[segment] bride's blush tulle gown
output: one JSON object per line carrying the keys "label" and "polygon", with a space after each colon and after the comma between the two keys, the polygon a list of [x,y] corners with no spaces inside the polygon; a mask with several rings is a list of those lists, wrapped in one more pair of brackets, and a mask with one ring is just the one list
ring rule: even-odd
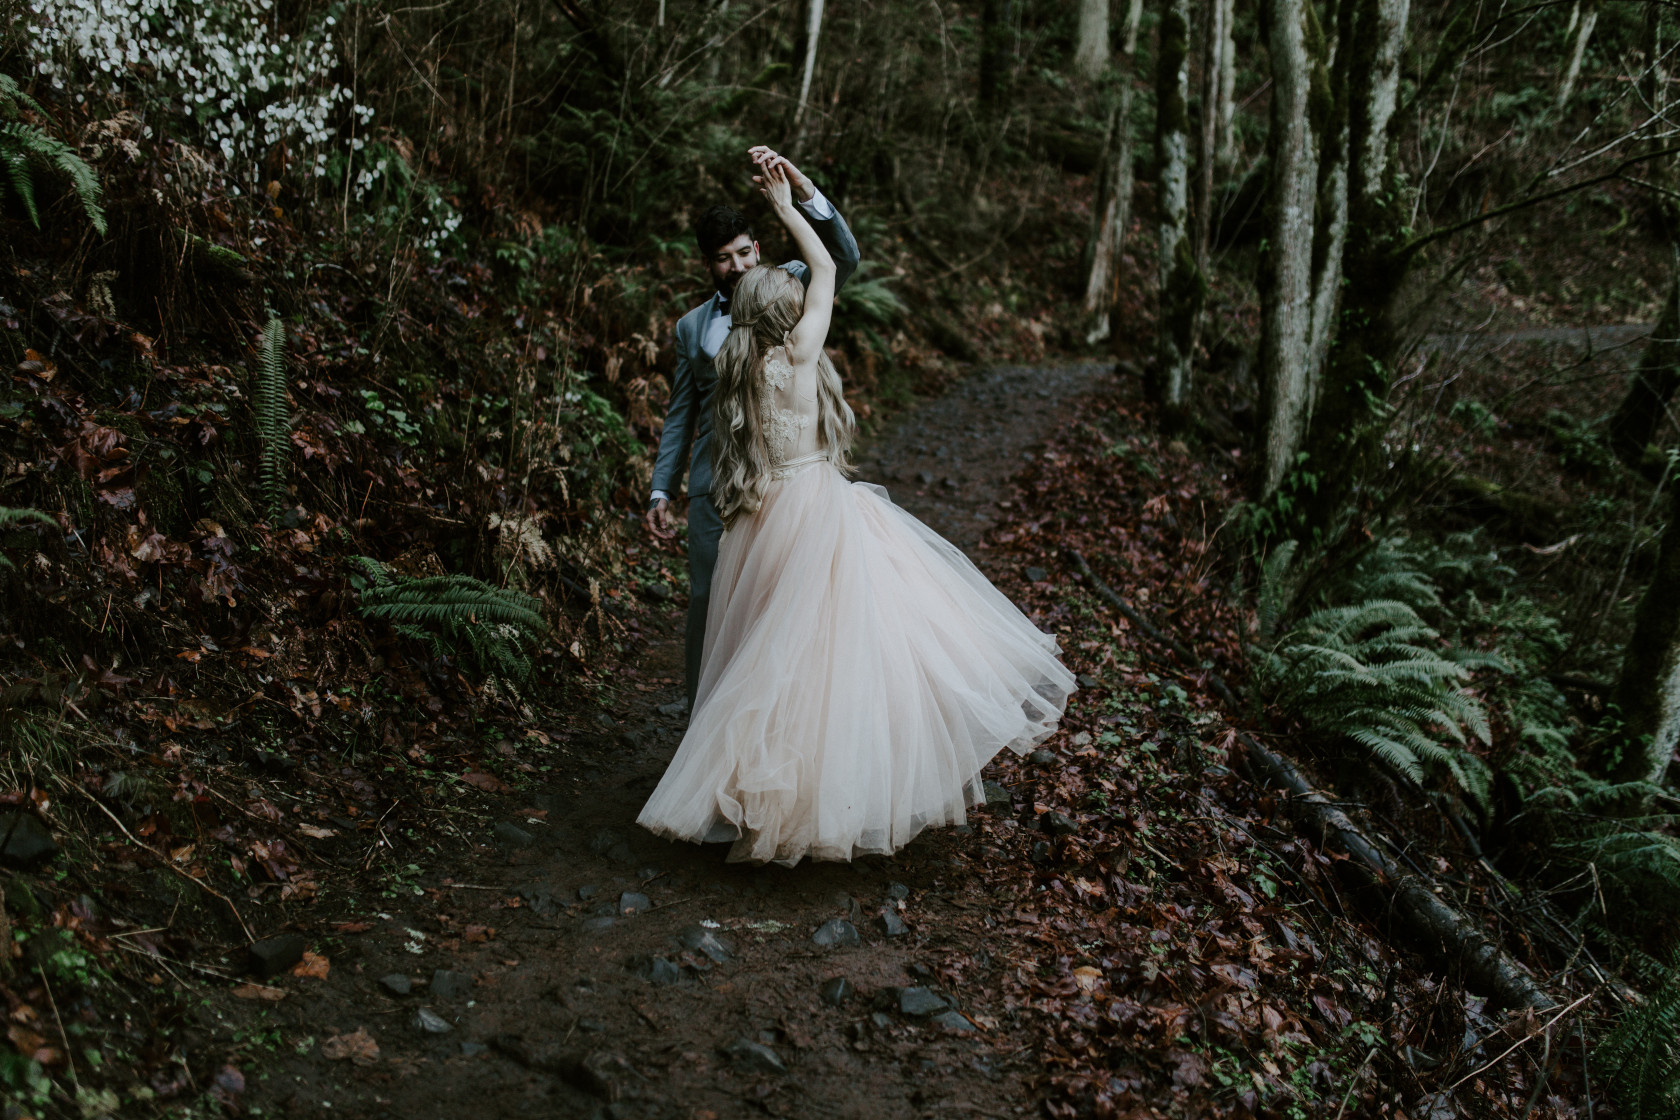
{"label": "bride's blush tulle gown", "polygon": [[659,835],[690,841],[734,840],[729,860],[794,864],[804,857],[845,861],[864,853],[891,854],[927,827],[963,823],[968,805],[982,803],[981,769],[1005,746],[1023,754],[1054,732],[1074,683],[1052,636],[1039,631],[959,550],[891,502],[883,488],[849,481],[832,465],[817,439],[817,372],[790,367],[774,349],[764,363],[762,421],[775,470],[760,510],[737,520],[723,535],[714,573],[697,698],[686,736],[637,821]]}

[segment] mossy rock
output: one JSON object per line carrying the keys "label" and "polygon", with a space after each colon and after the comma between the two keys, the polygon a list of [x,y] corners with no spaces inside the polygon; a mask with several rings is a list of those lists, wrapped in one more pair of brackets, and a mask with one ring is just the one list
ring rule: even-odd
{"label": "mossy rock", "polygon": [[26,879],[15,877],[4,883],[4,897],[6,910],[21,924],[35,925],[43,919],[45,911],[33,888]]}

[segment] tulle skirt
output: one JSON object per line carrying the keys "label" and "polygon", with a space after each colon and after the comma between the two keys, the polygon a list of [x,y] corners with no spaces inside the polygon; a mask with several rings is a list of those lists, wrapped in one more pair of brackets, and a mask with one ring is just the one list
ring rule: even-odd
{"label": "tulle skirt", "polygon": [[928,826],[961,824],[968,805],[984,801],[979,772],[1005,746],[1022,754],[1053,733],[1074,685],[1053,637],[1041,632],[952,545],[892,503],[881,487],[849,481],[824,461],[772,484],[760,510],[723,534],[715,567],[697,699],[686,736],[637,821],[658,835],[692,841],[734,839],[729,860],[794,864],[804,857],[844,861],[865,853],[891,854]]}

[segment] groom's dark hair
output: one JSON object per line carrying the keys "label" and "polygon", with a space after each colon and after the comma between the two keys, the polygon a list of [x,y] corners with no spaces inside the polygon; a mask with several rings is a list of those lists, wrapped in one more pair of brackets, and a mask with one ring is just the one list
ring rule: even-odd
{"label": "groom's dark hair", "polygon": [[713,252],[744,234],[753,237],[752,225],[742,212],[727,204],[718,204],[707,209],[698,220],[695,231],[699,248],[702,254],[709,257]]}

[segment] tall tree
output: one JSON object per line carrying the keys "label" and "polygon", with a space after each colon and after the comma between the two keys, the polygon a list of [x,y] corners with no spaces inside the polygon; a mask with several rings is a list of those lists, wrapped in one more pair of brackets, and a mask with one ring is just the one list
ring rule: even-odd
{"label": "tall tree", "polygon": [[1662,539],[1657,566],[1636,610],[1634,631],[1624,651],[1620,673],[1611,698],[1619,721],[1589,764],[1609,780],[1661,782],[1680,741],[1680,486],[1671,493],[1670,517]]}
{"label": "tall tree", "polygon": [[[1660,458],[1652,454],[1651,445],[1668,414],[1669,405],[1680,383],[1680,226],[1670,191],[1672,176],[1672,158],[1660,155],[1649,162],[1644,176],[1655,185],[1653,204],[1660,224],[1668,235],[1673,261],[1669,295],[1640,362],[1609,425],[1610,442],[1615,454],[1627,464],[1650,475],[1659,469]],[[1644,32],[1646,60],[1640,84],[1650,117],[1647,126],[1646,151],[1660,153],[1668,142],[1659,134],[1666,129],[1667,66],[1662,43],[1662,5],[1647,4]]]}
{"label": "tall tree", "polygon": [[1086,80],[1094,81],[1101,77],[1110,60],[1110,26],[1109,0],[1080,0],[1078,27],[1074,60],[1074,70]]}
{"label": "tall tree", "polygon": [[1189,132],[1188,105],[1190,0],[1164,0],[1158,39],[1156,87],[1157,101],[1156,154],[1158,172],[1157,205],[1159,216],[1159,280],[1158,353],[1151,388],[1169,426],[1178,423],[1189,394],[1194,328],[1203,297],[1203,284],[1188,223],[1189,183]]}
{"label": "tall tree", "polygon": [[1261,263],[1262,313],[1260,355],[1262,446],[1256,485],[1262,501],[1275,493],[1294,464],[1303,440],[1308,404],[1308,357],[1312,304],[1312,263],[1318,171],[1318,142],[1313,119],[1313,78],[1322,71],[1323,39],[1310,0],[1264,0],[1262,8],[1264,31],[1270,55],[1273,84],[1268,139],[1270,174],[1266,240]]}
{"label": "tall tree", "polygon": [[[805,60],[795,121],[802,137],[805,116],[818,53],[818,45],[824,9],[824,0],[808,0],[808,22]],[[800,146],[796,140],[795,151]]]}
{"label": "tall tree", "polygon": [[1674,273],[1664,307],[1626,392],[1609,422],[1608,431],[1612,451],[1628,466],[1648,473],[1657,468],[1658,458],[1648,453],[1668,415],[1669,405],[1680,383],[1680,247],[1676,247]]}
{"label": "tall tree", "polygon": [[1106,339],[1110,334],[1111,312],[1115,299],[1115,276],[1130,221],[1134,182],[1134,141],[1132,123],[1136,45],[1143,0],[1129,0],[1116,76],[1116,85],[1100,175],[1087,286],[1083,305],[1090,324],[1086,340],[1089,345]]}
{"label": "tall tree", "polygon": [[1227,32],[1223,22],[1229,16],[1230,0],[1204,0],[1201,50],[1200,113],[1197,155],[1199,173],[1194,211],[1196,262],[1205,274],[1209,243],[1212,233],[1211,202],[1218,154],[1221,101]]}
{"label": "tall tree", "polygon": [[1388,160],[1390,125],[1396,110],[1401,61],[1409,20],[1410,0],[1344,0],[1352,5],[1351,18],[1342,25],[1347,68],[1345,77],[1347,236],[1341,256],[1340,307],[1332,310],[1321,389],[1312,405],[1306,450],[1317,484],[1306,504],[1307,519],[1316,528],[1329,529],[1349,497],[1360,464],[1367,462],[1380,438],[1380,419],[1398,346],[1391,310],[1413,257],[1406,244]]}
{"label": "tall tree", "polygon": [[1218,92],[1218,124],[1216,148],[1216,163],[1220,169],[1227,170],[1233,166],[1236,157],[1235,114],[1235,0],[1212,0],[1223,7],[1224,12],[1220,22],[1223,32],[1220,48],[1220,58]]}
{"label": "tall tree", "polygon": [[1565,109],[1578,80],[1587,47],[1599,16],[1597,0],[1586,0],[1585,4],[1577,3],[1572,10],[1571,28],[1575,33],[1574,46],[1564,73],[1560,81],[1554,106],[1559,110]]}

